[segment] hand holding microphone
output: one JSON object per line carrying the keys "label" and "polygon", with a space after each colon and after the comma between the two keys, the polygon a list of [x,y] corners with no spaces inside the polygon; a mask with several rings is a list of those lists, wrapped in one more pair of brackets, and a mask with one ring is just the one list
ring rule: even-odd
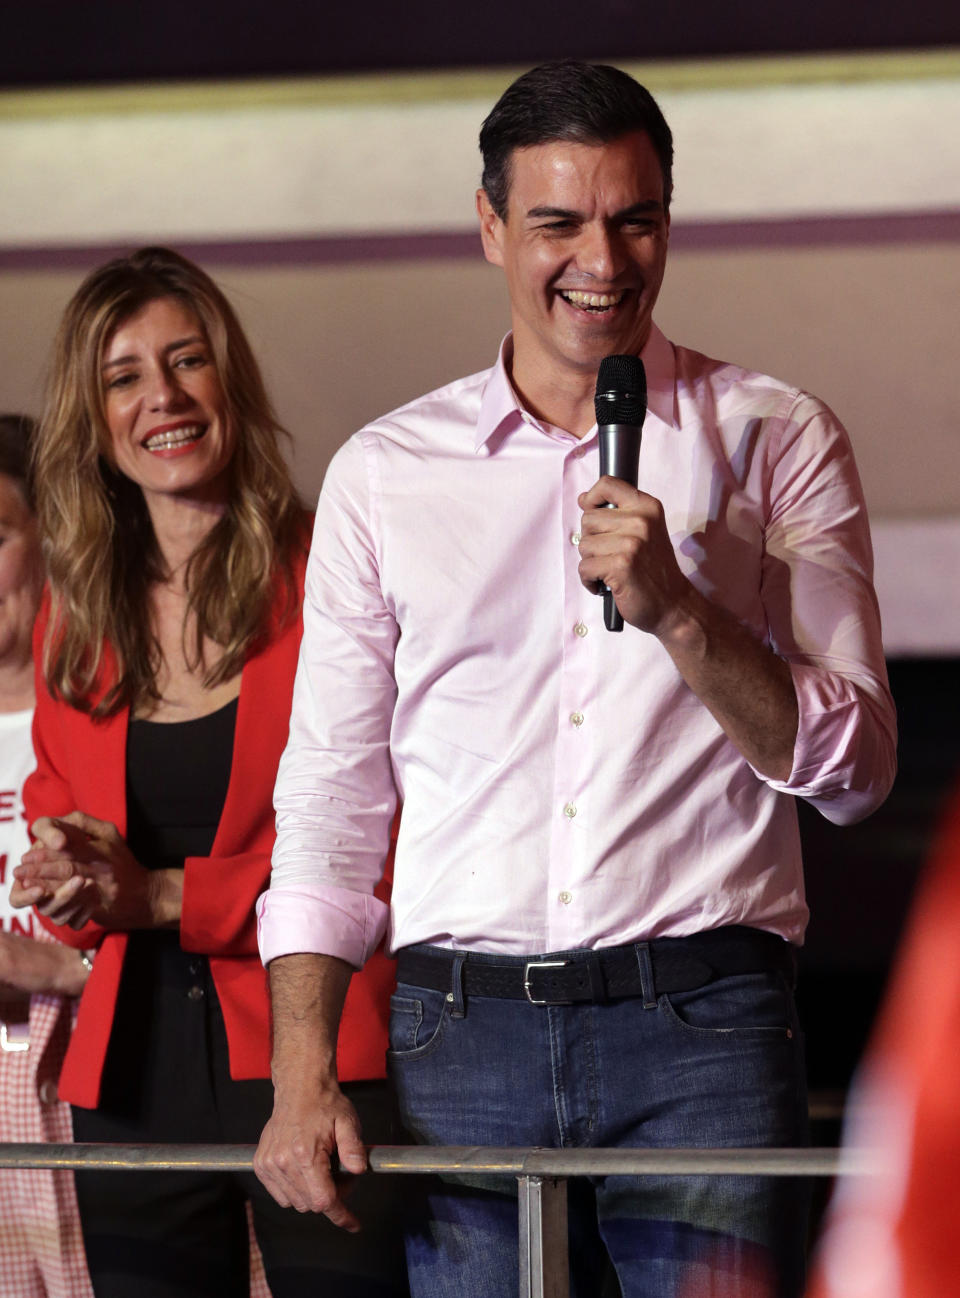
{"label": "hand holding microphone", "polygon": [[[645,418],[647,402],[646,381],[643,363],[636,355],[612,355],[603,359],[599,368],[595,396],[600,456],[600,473],[621,479],[636,487],[638,482],[638,465],[642,425]],[[604,586],[604,624],[609,631],[621,632],[624,624],[610,588]],[[611,501],[606,507],[617,508]]]}
{"label": "hand holding microphone", "polygon": [[[605,475],[578,499],[583,512],[580,546],[580,579],[587,588],[604,592],[604,621],[609,630],[620,631],[626,622],[665,641],[690,621],[691,599],[697,594],[682,571],[670,537],[662,502],[637,486],[641,429],[646,413],[645,375],[641,362],[635,356],[611,356],[601,362],[596,391],[601,475]],[[616,600],[606,584],[616,586]]]}

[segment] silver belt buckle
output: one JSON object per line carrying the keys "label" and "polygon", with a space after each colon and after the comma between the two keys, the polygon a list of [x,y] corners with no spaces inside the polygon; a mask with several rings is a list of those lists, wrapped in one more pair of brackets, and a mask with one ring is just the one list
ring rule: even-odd
{"label": "silver belt buckle", "polygon": [[566,960],[552,961],[541,961],[533,960],[526,963],[524,967],[524,976],[523,985],[526,998],[532,1005],[543,1006],[550,1004],[569,1004],[573,1002],[551,1002],[541,999],[537,999],[531,994],[530,977],[530,971],[534,968],[538,969],[559,968],[568,966],[571,962]]}

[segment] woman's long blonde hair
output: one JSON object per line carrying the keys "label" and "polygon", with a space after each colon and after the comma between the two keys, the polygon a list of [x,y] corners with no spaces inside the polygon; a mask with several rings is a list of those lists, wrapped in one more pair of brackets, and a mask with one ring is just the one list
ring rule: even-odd
{"label": "woman's long blonde hair", "polygon": [[[37,508],[51,593],[51,613],[44,646],[44,670],[49,689],[75,707],[102,716],[157,698],[156,678],[161,656],[151,624],[149,588],[167,576],[141,489],[115,469],[110,461],[101,372],[104,351],[116,329],[151,300],[174,298],[197,316],[206,332],[237,440],[228,469],[228,508],[190,558],[186,575],[191,632],[187,660],[204,668],[208,687],[235,676],[268,622],[280,587],[283,617],[293,616],[299,604],[293,565],[306,543],[304,516],[278,443],[284,433],[273,411],[249,343],[228,300],[204,271],[174,251],[154,246],[110,262],[89,274],[67,306],[56,338],[51,376],[34,454]],[[223,649],[213,666],[205,667],[202,646],[206,638]],[[105,677],[104,648],[111,647],[117,668]]]}

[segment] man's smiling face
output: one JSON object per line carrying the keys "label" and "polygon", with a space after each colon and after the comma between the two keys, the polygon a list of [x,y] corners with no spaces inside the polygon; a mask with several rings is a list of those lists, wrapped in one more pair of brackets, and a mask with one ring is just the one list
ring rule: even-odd
{"label": "man's smiling face", "polygon": [[514,379],[520,389],[578,376],[593,376],[604,356],[617,353],[638,354],[647,340],[665,266],[669,229],[661,165],[647,133],[637,132],[597,145],[558,141],[516,150],[511,157],[507,220],[498,218],[482,189],[477,196],[486,259],[504,268],[510,296],[514,337]]}

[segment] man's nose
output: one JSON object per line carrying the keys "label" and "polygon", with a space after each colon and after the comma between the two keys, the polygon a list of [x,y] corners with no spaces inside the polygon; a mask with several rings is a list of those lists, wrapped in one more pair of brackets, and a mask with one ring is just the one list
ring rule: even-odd
{"label": "man's nose", "polygon": [[578,264],[581,270],[597,279],[609,282],[615,279],[624,266],[624,257],[621,240],[616,232],[598,224],[584,228],[578,252]]}

